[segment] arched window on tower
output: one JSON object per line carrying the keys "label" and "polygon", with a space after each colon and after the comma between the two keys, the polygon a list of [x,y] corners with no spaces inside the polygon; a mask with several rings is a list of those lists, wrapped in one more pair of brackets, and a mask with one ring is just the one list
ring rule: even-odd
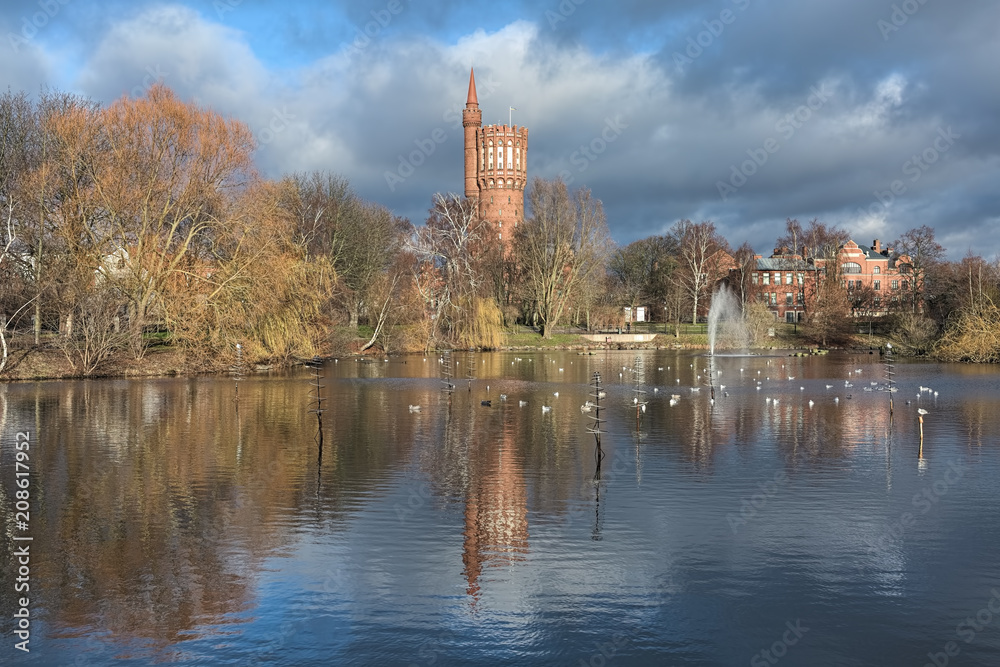
{"label": "arched window on tower", "polygon": [[504,181],[502,178],[498,180],[498,187],[502,189],[504,186]]}
{"label": "arched window on tower", "polygon": [[512,188],[514,187],[513,180],[511,179],[507,179],[507,186],[508,188]]}
{"label": "arched window on tower", "polygon": [[507,160],[506,167],[508,170],[512,169],[512,156],[511,152],[512,148],[512,141],[508,139],[507,146]]}
{"label": "arched window on tower", "polygon": [[502,143],[497,147],[497,160],[496,169],[503,169],[503,151],[504,151]]}
{"label": "arched window on tower", "polygon": [[521,168],[521,151],[520,147],[516,147],[516,167],[519,172]]}
{"label": "arched window on tower", "polygon": [[486,150],[486,144],[484,141],[481,146],[480,156],[481,158],[481,165],[480,169],[481,171],[485,170]]}
{"label": "arched window on tower", "polygon": [[489,143],[488,154],[488,169],[493,169],[494,157],[494,152],[493,143],[491,139]]}

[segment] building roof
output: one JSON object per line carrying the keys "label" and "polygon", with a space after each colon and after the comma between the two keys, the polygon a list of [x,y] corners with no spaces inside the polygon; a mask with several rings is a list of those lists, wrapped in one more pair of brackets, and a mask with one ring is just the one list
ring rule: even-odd
{"label": "building roof", "polygon": [[799,258],[781,257],[771,257],[767,258],[757,258],[755,269],[765,271],[775,271],[779,270],[788,271],[802,271],[815,270],[816,266]]}
{"label": "building roof", "polygon": [[478,107],[478,102],[473,68],[470,68],[470,74],[469,89],[467,101],[467,106],[474,106]]}
{"label": "building roof", "polygon": [[858,245],[858,248],[864,253],[866,260],[887,260],[889,259],[888,255],[884,255],[876,251],[873,246]]}

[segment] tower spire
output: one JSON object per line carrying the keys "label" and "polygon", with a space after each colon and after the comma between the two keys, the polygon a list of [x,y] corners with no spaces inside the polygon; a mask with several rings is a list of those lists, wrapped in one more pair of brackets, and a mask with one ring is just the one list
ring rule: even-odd
{"label": "tower spire", "polygon": [[474,74],[474,69],[470,67],[470,73],[469,88],[467,100],[467,107],[478,107],[478,102]]}

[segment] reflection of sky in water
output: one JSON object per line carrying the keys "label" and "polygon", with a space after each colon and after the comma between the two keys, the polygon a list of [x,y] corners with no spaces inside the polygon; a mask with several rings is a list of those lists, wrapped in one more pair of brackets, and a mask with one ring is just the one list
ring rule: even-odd
{"label": "reflection of sky in water", "polygon": [[[807,619],[813,631],[788,655],[787,664],[871,664],[918,659],[953,638],[955,620],[978,610],[999,581],[991,557],[1000,538],[993,481],[1000,467],[995,439],[1000,427],[995,369],[898,362],[892,420],[877,355],[716,357],[662,351],[639,353],[647,413],[635,423],[636,352],[454,354],[456,392],[442,394],[437,356],[360,362],[346,358],[326,367],[327,430],[321,469],[317,469],[315,418],[305,410],[309,384],[296,373],[247,377],[240,384],[240,419],[235,418],[232,380],[174,379],[4,386],[0,392],[5,434],[16,428],[39,429],[45,447],[37,460],[47,505],[37,522],[46,629],[63,638],[46,640],[57,658],[82,650],[97,663],[133,651],[137,665],[151,656],[184,656],[196,662],[216,653],[238,662],[400,664],[576,664],[618,631],[628,637],[614,664],[741,664],[779,637],[786,620]],[[595,483],[594,437],[585,430],[592,416],[580,413],[595,370],[605,379],[603,461]],[[136,586],[165,591],[150,602],[158,622],[131,622]],[[989,661],[1000,654],[1000,639],[983,634],[962,657]],[[920,462],[916,407],[925,407],[923,458]],[[118,545],[146,556],[114,566]],[[962,477],[940,486],[951,462],[966,466]],[[933,503],[916,504],[929,489]]]}

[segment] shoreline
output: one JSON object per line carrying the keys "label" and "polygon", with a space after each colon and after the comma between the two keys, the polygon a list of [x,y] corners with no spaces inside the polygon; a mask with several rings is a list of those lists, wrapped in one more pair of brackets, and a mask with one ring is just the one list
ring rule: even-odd
{"label": "shoreline", "polygon": [[[31,382],[62,380],[152,378],[172,377],[221,376],[232,373],[230,366],[213,367],[191,362],[184,351],[175,349],[151,350],[140,360],[128,360],[108,363],[104,369],[88,374],[77,373],[61,351],[50,349],[19,350],[9,356],[7,369],[0,375],[0,383]],[[546,345],[507,345],[490,349],[469,350],[458,348],[450,351],[500,352],[535,352],[554,351],[573,352],[588,356],[610,351],[653,350],[709,350],[708,344],[700,341],[679,341],[671,336],[669,345],[660,340],[643,342],[591,343],[570,342]],[[819,348],[812,346],[779,345],[752,348],[752,352],[760,354],[786,353],[790,356],[806,356],[826,353],[831,350],[855,351],[881,354],[878,347],[862,346]],[[303,365],[309,359],[296,358],[288,360],[249,364],[246,374],[292,368]],[[324,360],[336,358],[363,358],[376,356],[345,351],[321,356]],[[391,353],[390,357],[426,354],[439,354],[448,350],[439,349],[432,352],[412,351]]]}

